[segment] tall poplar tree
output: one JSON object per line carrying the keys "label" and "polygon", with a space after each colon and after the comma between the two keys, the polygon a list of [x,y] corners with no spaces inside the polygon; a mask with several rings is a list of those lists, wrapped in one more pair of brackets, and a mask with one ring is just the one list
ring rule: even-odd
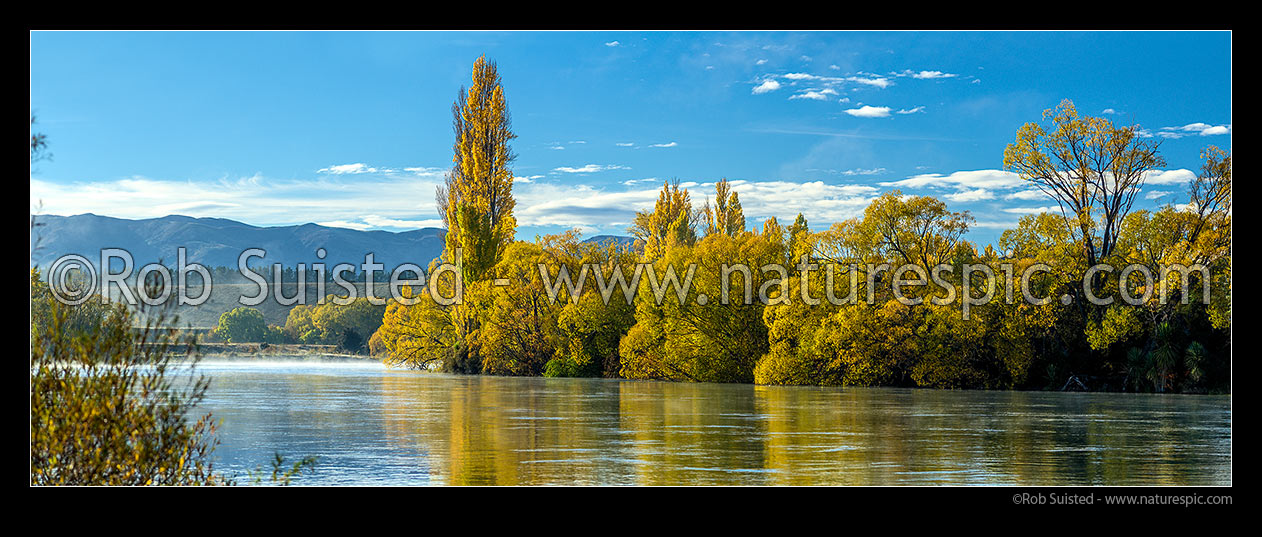
{"label": "tall poplar tree", "polygon": [[714,207],[706,200],[703,210],[706,222],[706,235],[722,234],[730,236],[734,236],[745,231],[745,220],[737,192],[732,191],[729,183],[725,177],[715,183],[716,195]]}
{"label": "tall poplar tree", "polygon": [[509,166],[515,158],[508,143],[515,138],[500,77],[495,63],[487,61],[484,55],[475,61],[472,72],[472,84],[467,90],[462,87],[452,107],[453,129],[455,135],[453,165],[447,176],[445,185],[438,188],[436,200],[447,231],[444,261],[457,262],[455,250],[461,248],[461,263],[466,282],[485,279],[515,236],[516,223],[513,213],[515,201],[512,195],[513,174]]}

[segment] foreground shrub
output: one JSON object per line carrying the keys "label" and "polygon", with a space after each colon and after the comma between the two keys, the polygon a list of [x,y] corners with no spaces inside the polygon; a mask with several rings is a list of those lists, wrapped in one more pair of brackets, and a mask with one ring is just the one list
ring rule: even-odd
{"label": "foreground shrub", "polygon": [[38,485],[204,485],[229,483],[213,472],[211,454],[216,444],[213,435],[215,427],[209,414],[195,416],[195,407],[203,399],[209,382],[202,376],[173,376],[173,356],[188,355],[195,361],[197,350],[192,336],[180,334],[174,327],[177,320],[161,312],[146,317],[117,306],[95,306],[87,311],[55,301],[33,272],[31,308],[39,314],[33,315],[31,351],[31,482]]}

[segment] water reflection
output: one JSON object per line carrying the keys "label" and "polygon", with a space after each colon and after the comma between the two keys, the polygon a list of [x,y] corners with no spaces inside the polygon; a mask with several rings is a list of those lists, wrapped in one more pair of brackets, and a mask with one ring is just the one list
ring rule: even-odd
{"label": "water reflection", "polygon": [[220,465],[238,473],[266,461],[275,450],[295,456],[314,454],[321,458],[317,473],[301,483],[509,485],[558,484],[884,485],[895,484],[1230,484],[1230,397],[867,389],[797,388],[595,380],[450,376],[386,369],[374,363],[257,363],[209,361],[201,369],[213,379],[206,406],[222,419]]}

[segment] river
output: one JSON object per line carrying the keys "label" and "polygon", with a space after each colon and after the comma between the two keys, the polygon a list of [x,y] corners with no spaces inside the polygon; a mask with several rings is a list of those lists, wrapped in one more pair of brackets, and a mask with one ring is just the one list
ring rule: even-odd
{"label": "river", "polygon": [[456,376],[395,369],[365,360],[225,360],[209,357],[195,368],[212,381],[202,408],[221,420],[215,467],[238,477],[280,453],[292,460],[308,455],[319,457],[315,470],[295,482],[304,485],[694,485],[992,485],[1231,485],[1231,405],[1230,396],[784,387],[605,380]]}

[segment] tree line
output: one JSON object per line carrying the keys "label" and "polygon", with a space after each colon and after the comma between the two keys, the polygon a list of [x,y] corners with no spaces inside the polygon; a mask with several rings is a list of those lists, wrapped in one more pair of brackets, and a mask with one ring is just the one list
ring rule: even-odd
{"label": "tree line", "polygon": [[[714,200],[697,207],[679,182],[665,182],[653,210],[638,212],[628,232],[637,237],[634,248],[580,242],[577,230],[529,241],[515,241],[511,121],[496,65],[481,57],[475,62],[471,88],[462,88],[453,107],[453,167],[435,197],[448,232],[441,262],[455,263],[459,247],[464,290],[462,303],[444,305],[423,294],[412,304],[390,301],[374,339],[374,351],[389,363],[463,373],[569,376],[797,385],[916,386],[944,388],[1082,389],[1204,392],[1230,389],[1231,156],[1214,147],[1204,149],[1202,169],[1189,186],[1187,206],[1131,210],[1148,171],[1164,165],[1157,142],[1141,136],[1137,128],[1081,115],[1068,100],[1020,129],[1004,153],[1004,166],[1056,202],[1060,210],[1025,216],[994,245],[978,246],[963,238],[975,221],[968,212],[953,212],[939,199],[890,191],[873,200],[861,215],[813,233],[801,213],[788,227],[771,217],[758,229],[747,229],[739,197],[725,178],[715,182]],[[990,266],[1000,289],[1011,289],[1026,267],[1048,265],[1027,282],[1037,297],[1068,297],[1037,304],[992,300],[962,317],[957,305],[909,304],[891,295],[889,274],[870,274],[868,267],[882,264],[953,267],[946,280],[959,287],[966,263]],[[542,263],[578,274],[584,264],[631,273],[639,262],[683,273],[690,264],[698,267],[686,301],[654,301],[643,280],[633,302],[603,300],[594,287],[552,302],[537,267]],[[771,288],[769,303],[729,304],[695,299],[744,292],[741,277],[725,283],[719,276],[722,264],[794,266],[802,260],[850,267],[830,281],[816,273],[805,283],[810,296],[847,295],[853,277],[870,302],[809,304],[795,297],[805,275],[749,273],[754,289]],[[1188,289],[1211,288],[1208,305],[1178,294],[1161,301],[1141,273],[1118,274],[1122,265],[1141,264],[1179,290],[1178,276],[1162,274],[1161,267],[1177,264],[1208,266],[1208,280],[1193,272]],[[913,298],[941,298],[942,289],[922,287],[903,292]],[[1138,306],[1121,302],[1122,294],[1145,297]],[[1087,294],[1113,300],[1108,306],[1089,303]],[[440,292],[450,297],[452,281],[439,281]],[[1116,271],[1089,271],[1101,263],[1120,268]],[[1002,263],[1016,266],[1016,274],[1002,272]]]}
{"label": "tree line", "polygon": [[334,301],[334,295],[315,305],[299,304],[290,309],[284,325],[268,324],[262,312],[256,308],[243,306],[221,313],[216,327],[207,334],[204,340],[209,342],[332,345],[345,352],[367,354],[371,348],[371,339],[381,325],[385,306],[376,304],[364,297]]}

